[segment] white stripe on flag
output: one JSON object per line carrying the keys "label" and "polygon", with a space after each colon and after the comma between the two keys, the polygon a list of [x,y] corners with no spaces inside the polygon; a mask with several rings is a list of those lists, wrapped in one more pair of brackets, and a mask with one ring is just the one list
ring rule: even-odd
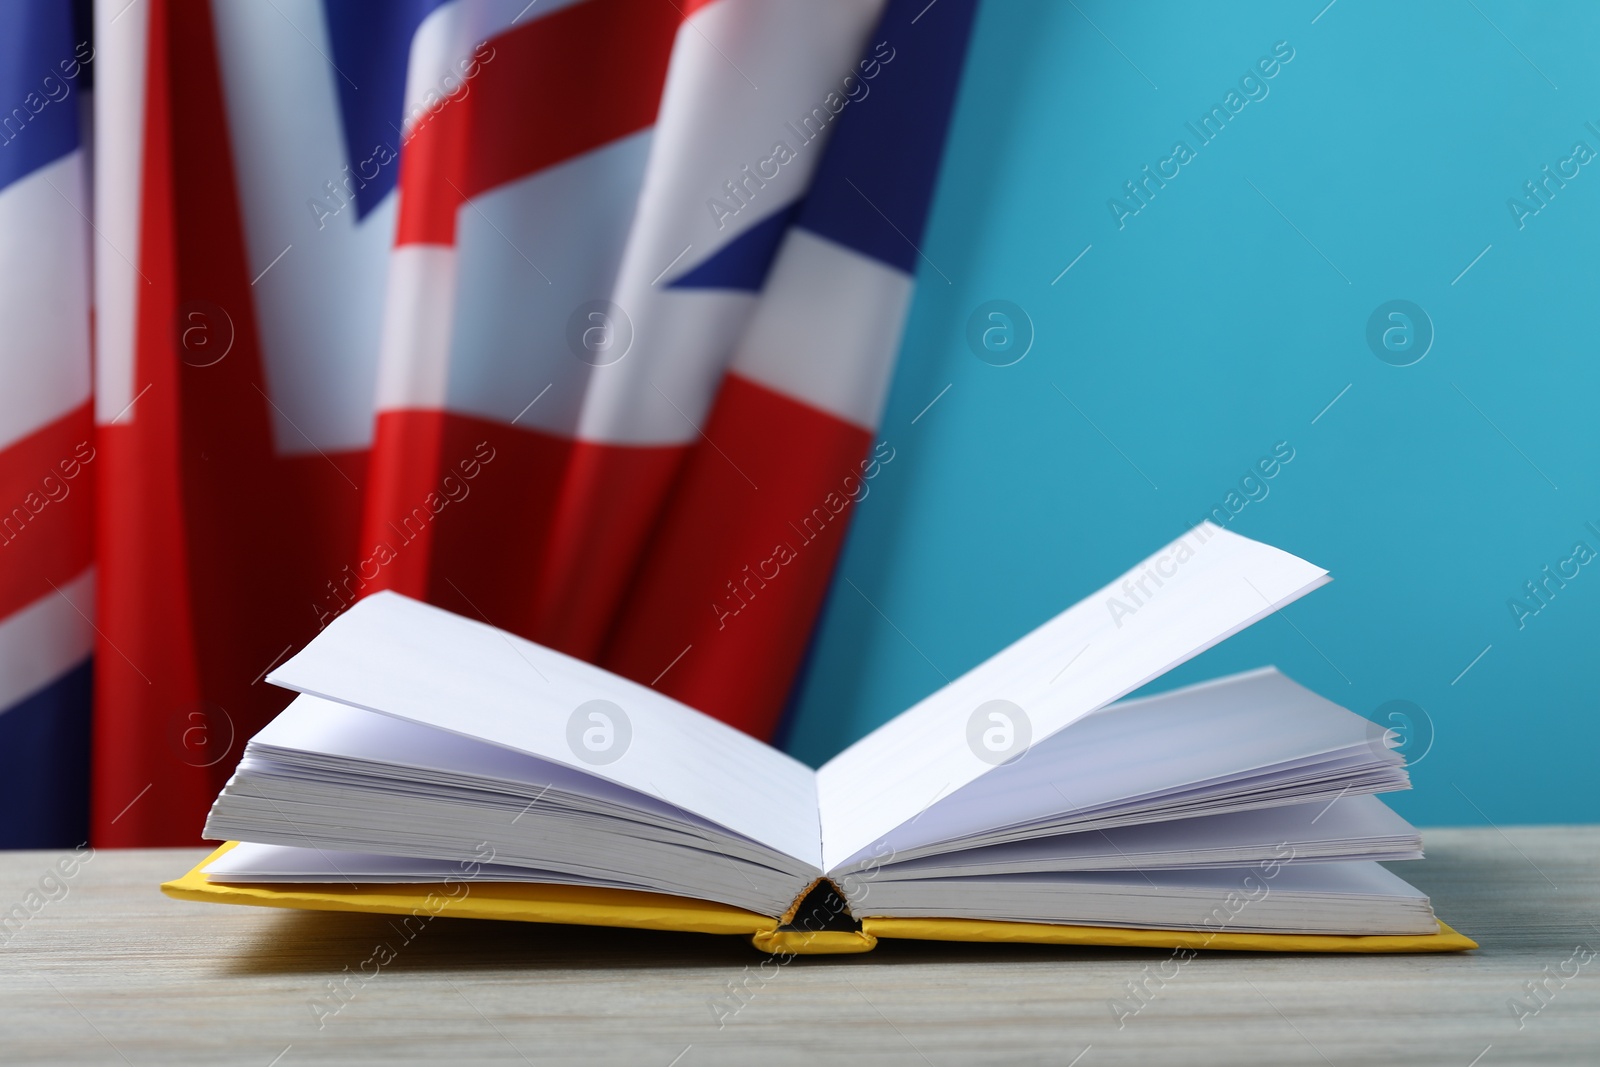
{"label": "white stripe on flag", "polygon": [[637,335],[631,359],[594,377],[577,434],[586,440],[634,444],[681,444],[694,440],[754,303],[753,294],[730,290],[673,290],[665,287],[801,197],[823,152],[825,137],[806,134],[797,126],[832,93],[843,93],[843,78],[854,69],[882,0],[816,5],[773,5],[754,0],[724,0],[696,11],[677,34],[637,214],[613,300],[630,315]]}
{"label": "white stripe on flag", "polygon": [[471,52],[473,42],[467,40],[469,17],[461,0],[438,7],[423,19],[413,36],[407,63],[407,75],[400,124],[406,135],[424,118],[446,90],[440,88],[447,78],[458,78],[456,62]]}
{"label": "white stripe on flag", "polygon": [[95,634],[89,620],[94,614],[95,568],[89,567],[70,582],[61,583],[61,592],[52,591],[0,622],[0,713],[52,682],[85,659],[92,651]]}
{"label": "white stripe on flag", "polygon": [[902,272],[803,229],[792,229],[785,239],[748,332],[742,340],[731,368],[735,373],[869,430],[877,427],[913,289],[913,279]]}
{"label": "white stripe on flag", "polygon": [[[347,160],[336,89],[337,75],[323,55],[331,55],[320,0],[275,0],[275,4],[228,3],[216,5],[216,37],[251,278],[260,278],[251,290],[262,347],[264,382],[273,402],[274,444],[281,455],[368,448],[372,435],[372,404],[385,291],[386,265],[395,227],[395,198],[392,194],[358,225],[354,194],[359,173],[375,174],[378,158]],[[393,175],[398,159],[383,164]]]}
{"label": "white stripe on flag", "polygon": [[0,450],[82,404],[89,396],[89,265],[84,214],[88,211],[82,151],[78,149],[0,190],[0,326],[5,332],[0,355]]}
{"label": "white stripe on flag", "polygon": [[[425,270],[408,262],[420,246],[401,245],[395,251],[379,396],[379,409],[410,407],[441,408],[510,423],[537,392],[554,383],[552,390],[516,424],[570,437],[576,421],[578,402],[594,368],[578,358],[568,342],[569,321],[583,304],[609,294],[628,231],[651,136],[646,130],[479,195],[457,210],[457,242],[448,279],[440,266]],[[446,253],[431,245],[433,256]],[[394,388],[404,382],[410,393]]]}
{"label": "white stripe on flag", "polygon": [[114,0],[95,0],[95,79],[94,107],[95,167],[104,180],[94,182],[94,218],[97,232],[93,247],[96,329],[95,394],[97,419],[102,422],[134,419],[135,324],[138,295],[145,282],[139,271],[141,202],[145,131],[145,92],[149,4]]}
{"label": "white stripe on flag", "polygon": [[456,283],[457,252],[453,246],[405,245],[392,251],[382,329],[376,391],[378,409],[443,408],[449,371],[449,349]]}

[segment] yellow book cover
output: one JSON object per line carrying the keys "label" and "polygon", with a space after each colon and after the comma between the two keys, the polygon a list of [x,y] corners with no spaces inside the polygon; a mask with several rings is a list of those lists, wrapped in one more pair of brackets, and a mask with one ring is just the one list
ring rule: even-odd
{"label": "yellow book cover", "polygon": [[1299,953],[1420,953],[1465,951],[1479,946],[1441,921],[1433,934],[1355,936],[1237,933],[1224,930],[1170,931],[931,918],[913,919],[862,918],[859,931],[808,930],[792,921],[800,916],[770,917],[707,901],[627,890],[520,883],[476,882],[366,885],[310,884],[229,884],[208,881],[203,872],[209,863],[238,844],[229,841],[193,869],[160,887],[167,896],[183,900],[300,909],[502,920],[747,936],[756,948],[772,954],[844,954],[871,951],[882,938],[1073,945],[1183,950],[1252,951]]}
{"label": "yellow book cover", "polygon": [[230,843],[164,890],[183,899],[301,908],[433,914],[747,936],[766,952],[859,953],[888,938],[1295,952],[1413,952],[1469,950],[1475,944],[1436,920],[1428,898],[1382,865],[1422,857],[1421,834],[1378,798],[1411,782],[1390,733],[1269,667],[1152,695],[1129,696],[1163,673],[1329,581],[1328,572],[1293,555],[1204,523],[862,738],[818,769],[642,685],[485,624],[386,591],[361,600],[268,677],[300,695],[247,746],[207,819],[206,837]]}

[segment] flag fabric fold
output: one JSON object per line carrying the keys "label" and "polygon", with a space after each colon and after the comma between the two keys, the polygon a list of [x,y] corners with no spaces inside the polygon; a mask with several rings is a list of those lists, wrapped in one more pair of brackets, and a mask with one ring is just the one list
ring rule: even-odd
{"label": "flag fabric fold", "polygon": [[892,441],[872,445],[910,302],[922,235],[966,48],[975,3],[957,0],[920,26],[915,4],[890,3],[869,59],[885,69],[868,104],[843,116],[795,224],[785,236],[753,319],[740,341],[710,416],[622,613],[605,664],[645,683],[681,655],[659,686],[675,697],[759,736],[771,736],[804,651],[852,511],[894,452]]}

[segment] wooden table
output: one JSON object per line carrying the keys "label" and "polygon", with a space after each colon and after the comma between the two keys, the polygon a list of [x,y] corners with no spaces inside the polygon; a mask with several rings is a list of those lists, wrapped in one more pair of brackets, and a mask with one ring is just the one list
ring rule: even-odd
{"label": "wooden table", "polygon": [[[1039,947],[886,942],[867,956],[799,958],[762,979],[756,952],[741,940],[440,918],[381,966],[370,962],[375,943],[399,940],[388,918],[181,903],[161,896],[155,885],[196,863],[200,850],[100,851],[32,916],[0,936],[0,1063],[185,1064],[601,1063],[687,1067],[704,1064],[815,1065],[847,1057],[858,1063],[957,1065],[985,1063],[1120,1064],[1435,1064],[1458,1067],[1554,1062],[1600,1064],[1600,954],[1600,888],[1600,827],[1434,830],[1425,834],[1430,859],[1396,868],[1431,895],[1441,916],[1483,944],[1477,953],[1447,956],[1335,957],[1205,954],[1187,964],[1120,1028],[1108,1004],[1168,953]],[[0,853],[0,909],[24,902],[61,853]],[[719,1028],[710,1007],[734,981],[751,990],[743,1007]],[[1546,979],[1543,1001],[1531,999],[1524,984]],[[1528,1005],[1520,1022],[1509,1003],[1519,997]]]}

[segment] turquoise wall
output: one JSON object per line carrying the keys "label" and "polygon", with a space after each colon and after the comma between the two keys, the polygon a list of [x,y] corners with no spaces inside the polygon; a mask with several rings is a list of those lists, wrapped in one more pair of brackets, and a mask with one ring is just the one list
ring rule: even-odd
{"label": "turquoise wall", "polygon": [[[1284,441],[1294,455],[1228,525],[1329,568],[1335,582],[1160,680],[1157,689],[1270,663],[1355,712],[1384,719],[1403,700],[1416,789],[1391,800],[1420,824],[1600,821],[1600,793],[1593,786],[1600,662],[1600,565],[1582,566],[1578,542],[1600,552],[1594,240],[1600,233],[1600,172],[1574,144],[1600,152],[1599,4],[1279,2],[1195,5],[987,0],[981,10],[882,433],[897,452],[859,508],[787,727],[790,751],[815,764],[1105,582],[1226,500],[1250,467]],[[1028,354],[976,356],[966,337],[973,311],[992,299],[1014,303]],[[1183,140],[1193,154],[1144,204],[1107,205]],[[1388,340],[1369,343],[1369,318],[1395,299],[1415,305]],[[1206,144],[1184,124],[1242,100],[1222,131]],[[1294,55],[1267,80],[1239,83],[1279,42]],[[1524,588],[1548,566],[1572,574],[1541,603]],[[1522,192],[1546,167],[1569,175],[1539,202]]]}

